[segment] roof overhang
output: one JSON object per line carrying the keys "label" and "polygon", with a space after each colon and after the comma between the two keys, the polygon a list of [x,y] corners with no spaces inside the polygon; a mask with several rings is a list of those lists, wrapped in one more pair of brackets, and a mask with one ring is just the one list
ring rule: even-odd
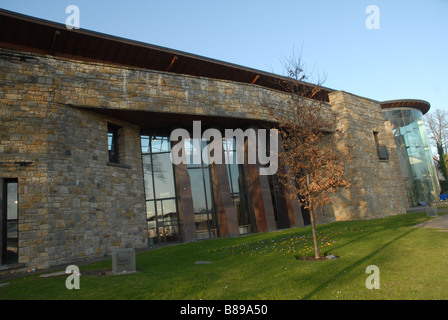
{"label": "roof overhang", "polygon": [[411,108],[419,110],[424,114],[428,112],[430,108],[430,104],[426,101],[422,100],[410,99],[400,99],[398,100],[390,100],[381,102],[381,108],[383,109],[398,108]]}
{"label": "roof overhang", "polygon": [[[81,60],[133,67],[166,72],[225,80],[257,85],[281,91],[285,91],[282,81],[292,82],[290,78],[270,73],[175,50],[87,30],[81,29],[69,29],[63,24],[28,16],[5,10],[0,8],[0,47],[16,49],[50,55]],[[319,93],[311,98],[329,102],[328,94],[334,90],[319,86]],[[300,86],[309,87],[310,83],[296,81]]]}
{"label": "roof overhang", "polygon": [[152,112],[146,111],[116,109],[98,108],[71,106],[81,110],[93,112],[105,116],[137,125],[144,132],[148,131],[161,132],[170,129],[180,128],[191,129],[193,121],[201,121],[202,129],[214,128],[219,130],[228,129],[247,128],[254,126],[261,128],[271,128],[273,124],[266,120],[231,117],[224,116],[216,117],[208,115],[199,115],[175,113]]}

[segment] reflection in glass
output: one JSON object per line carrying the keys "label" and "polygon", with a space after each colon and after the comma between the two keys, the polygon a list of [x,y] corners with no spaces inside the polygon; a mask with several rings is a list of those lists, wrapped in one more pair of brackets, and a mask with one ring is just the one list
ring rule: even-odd
{"label": "reflection in glass", "polygon": [[[202,150],[205,146],[208,143],[204,140],[202,140],[200,145],[197,139],[188,139],[184,141],[184,147],[186,154],[186,158],[188,165],[189,168],[196,167],[201,167],[203,163],[202,162]],[[199,159],[200,156],[200,163],[196,163]],[[199,146],[201,146],[201,150],[199,150]]]}
{"label": "reflection in glass", "polygon": [[151,143],[151,147],[152,153],[170,152],[171,150],[169,137],[153,137]]}
{"label": "reflection in glass", "polygon": [[420,202],[433,202],[438,198],[439,191],[436,173],[423,119],[423,115],[421,111],[415,109],[403,108],[395,108],[393,109],[385,109],[382,114],[386,120],[390,120],[393,127],[393,131],[397,147],[398,155],[402,172],[405,178],[405,184],[407,192],[411,205],[416,205]]}
{"label": "reflection in glass", "polygon": [[[187,159],[190,158],[189,164],[187,166],[188,174],[190,178],[196,227],[196,231],[198,240],[217,237],[218,235],[218,230],[216,220],[216,216],[213,199],[210,171],[210,166],[202,162],[200,163],[193,163],[193,156],[194,152],[201,152],[201,150],[197,150],[195,146],[199,146],[199,141],[191,139],[184,141]],[[206,146],[208,142],[204,140],[200,142],[203,149]]]}
{"label": "reflection in glass", "polygon": [[142,158],[143,166],[144,180],[146,199],[154,199],[154,187],[152,164],[152,158],[150,154],[143,154]]}
{"label": "reflection in glass", "polygon": [[155,186],[155,198],[175,198],[175,184],[174,179],[173,168],[172,164],[170,160],[170,153],[152,154],[153,163],[152,168],[152,172],[154,176]]}
{"label": "reflection in glass", "polygon": [[16,180],[11,180],[7,179],[4,184],[5,192],[4,194],[6,203],[5,210],[3,213],[3,217],[0,217],[3,221],[3,227],[1,231],[1,235],[3,239],[1,251],[1,263],[7,264],[18,263],[18,184]]}
{"label": "reflection in glass", "polygon": [[170,152],[171,148],[169,138],[156,136],[142,136],[141,138],[143,165],[145,187],[148,233],[150,244],[180,241],[179,224],[176,200],[175,183],[173,167],[170,157]]}
{"label": "reflection in glass", "polygon": [[246,185],[244,169],[244,165],[235,163],[237,154],[236,149],[236,139],[223,139],[223,145],[225,160],[227,167],[228,176],[232,200],[235,206],[237,213],[240,234],[244,234],[252,232],[255,232],[251,217],[251,213]]}

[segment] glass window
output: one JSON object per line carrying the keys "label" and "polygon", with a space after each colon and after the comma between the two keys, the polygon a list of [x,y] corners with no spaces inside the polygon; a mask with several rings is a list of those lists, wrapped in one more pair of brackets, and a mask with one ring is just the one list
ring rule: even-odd
{"label": "glass window", "polygon": [[422,111],[406,108],[383,111],[384,118],[390,121],[393,127],[401,169],[405,179],[405,184],[411,205],[416,205],[420,202],[434,202],[438,197],[439,192],[436,173],[426,131],[422,117],[423,117]]}
{"label": "glass window", "polygon": [[[188,165],[189,168],[194,167],[202,167],[202,153],[201,155],[202,149],[201,149],[205,144],[205,140],[204,142],[203,140],[201,145],[197,140],[191,139],[189,139],[184,141],[184,145],[186,154],[186,158]],[[199,161],[196,159],[200,157],[200,158]]]}
{"label": "glass window", "polygon": [[141,136],[141,142],[142,152],[143,154],[148,153],[150,153],[150,137],[148,136]]}
{"label": "glass window", "polygon": [[150,154],[145,155],[145,153],[142,157],[143,167],[145,189],[146,200],[154,199],[154,182],[153,177],[152,162],[152,158]]}
{"label": "glass window", "polygon": [[189,168],[188,173],[190,178],[190,182],[193,195],[193,202],[195,213],[207,213],[208,209],[207,200],[210,198],[206,195],[209,193],[207,188],[208,187],[204,185],[203,172],[201,168],[197,169]]}
{"label": "glass window", "polygon": [[203,148],[207,145],[208,141],[200,141],[192,139],[184,141],[185,150],[190,161],[188,163],[187,168],[190,179],[192,193],[195,218],[196,230],[198,240],[216,237],[218,236],[217,222],[215,208],[213,198],[213,188],[212,188],[210,172],[211,168],[210,166],[202,162],[202,156],[199,163],[193,163],[193,157],[195,152],[201,154],[202,149],[199,149],[199,145]]}
{"label": "glass window", "polygon": [[169,137],[154,137],[152,138],[151,147],[151,152],[153,153],[170,152],[171,150]]}
{"label": "glass window", "polygon": [[155,201],[147,201],[146,206],[147,216],[147,220],[155,221],[156,214],[155,207]]}
{"label": "glass window", "polygon": [[173,171],[173,167],[172,163],[170,159],[170,153],[152,153],[152,172],[154,180],[155,190],[155,198],[175,198],[175,184]]}
{"label": "glass window", "polygon": [[168,137],[142,135],[141,140],[143,167],[145,187],[148,233],[150,244],[171,242],[180,240],[178,213],[176,201],[175,182],[173,167],[170,157],[171,145]]}
{"label": "glass window", "polygon": [[108,146],[109,158],[109,162],[118,163],[119,163],[119,152],[118,139],[119,139],[118,135],[119,131],[119,127],[115,125],[111,124],[108,124]]}
{"label": "glass window", "polygon": [[252,222],[253,221],[250,207],[248,199],[249,199],[245,178],[244,168],[244,164],[237,164],[236,161],[237,154],[236,145],[236,140],[223,139],[223,146],[228,175],[230,190],[233,202],[236,208],[237,212],[240,234],[244,234],[252,232],[255,232],[255,228]]}
{"label": "glass window", "polygon": [[3,186],[3,194],[4,204],[2,204],[3,208],[2,212],[3,216],[0,217],[3,221],[1,233],[2,240],[1,257],[1,264],[10,264],[18,262],[18,183],[16,179],[6,179],[1,181]]}

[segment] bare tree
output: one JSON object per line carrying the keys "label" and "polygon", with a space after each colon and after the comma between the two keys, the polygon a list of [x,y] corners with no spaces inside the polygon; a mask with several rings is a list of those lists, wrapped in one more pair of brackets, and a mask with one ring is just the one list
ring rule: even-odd
{"label": "bare tree", "polygon": [[440,146],[443,150],[444,155],[447,153],[448,139],[448,112],[440,109],[435,109],[434,111],[426,114],[425,119],[426,126],[428,129],[428,134],[430,139],[434,146],[438,147]]}
{"label": "bare tree", "polygon": [[284,65],[289,79],[279,82],[289,94],[289,98],[286,108],[279,110],[270,109],[271,115],[277,123],[283,146],[279,153],[279,161],[283,161],[286,170],[278,172],[279,180],[288,192],[290,198],[299,202],[303,208],[309,209],[314,245],[315,259],[321,259],[316,231],[316,209],[332,202],[330,195],[339,187],[349,187],[350,183],[344,176],[344,165],[346,160],[351,160],[350,146],[344,146],[344,153],[339,150],[336,143],[336,137],[338,133],[336,129],[337,119],[336,114],[331,111],[328,106],[320,97],[322,93],[321,80],[314,84],[302,81],[309,80],[309,76],[305,73],[301,60],[301,56],[294,55],[291,59],[284,59]]}
{"label": "bare tree", "polygon": [[448,138],[448,112],[440,109],[437,109],[432,112],[425,114],[425,120],[426,126],[428,130],[428,134],[431,142],[436,148],[439,156],[438,163],[438,168],[445,179],[440,181],[441,188],[442,193],[448,192],[448,170],[446,161],[447,159],[446,152],[447,154]]}

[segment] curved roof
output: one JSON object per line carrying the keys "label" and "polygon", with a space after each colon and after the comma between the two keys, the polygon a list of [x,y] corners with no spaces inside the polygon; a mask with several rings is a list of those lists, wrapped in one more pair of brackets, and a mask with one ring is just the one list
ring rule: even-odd
{"label": "curved roof", "polygon": [[[0,8],[0,47],[22,50],[88,61],[93,61],[166,72],[204,77],[253,84],[282,91],[286,91],[284,83],[295,82],[306,92],[308,87],[312,87],[312,84],[300,81],[293,81],[289,78],[275,74],[180,51],[83,29],[76,29],[68,30],[65,25],[5,10]],[[309,97],[318,100],[329,101],[328,94],[335,90],[319,86],[319,92]]]}
{"label": "curved roof", "polygon": [[426,101],[422,100],[410,99],[400,99],[398,100],[390,100],[381,102],[381,108],[383,109],[396,108],[403,108],[401,107],[411,108],[419,110],[424,114],[428,112],[430,108],[430,104]]}

